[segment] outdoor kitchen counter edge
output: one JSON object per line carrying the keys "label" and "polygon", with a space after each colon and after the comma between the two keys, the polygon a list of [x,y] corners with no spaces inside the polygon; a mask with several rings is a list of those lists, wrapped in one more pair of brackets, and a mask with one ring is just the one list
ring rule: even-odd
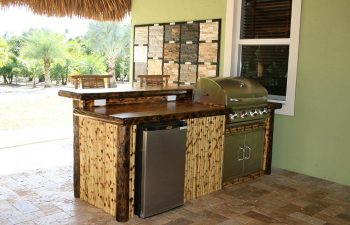
{"label": "outdoor kitchen counter edge", "polygon": [[152,103],[142,104],[137,104],[113,105],[80,109],[74,109],[74,114],[80,116],[93,118],[102,121],[122,125],[134,125],[143,123],[160,122],[176,120],[181,120],[193,118],[206,117],[221,115],[225,115],[230,113],[230,109],[226,108],[223,106],[215,106],[198,103],[194,103],[191,101],[171,101],[169,102]]}
{"label": "outdoor kitchen counter edge", "polygon": [[59,90],[58,95],[64,97],[71,98],[79,100],[91,100],[102,99],[125,98],[148,97],[156,96],[175,95],[184,94],[188,94],[186,93],[192,94],[193,88],[192,86],[183,86],[179,87],[166,87],[162,88],[156,87],[146,87],[142,88],[132,87],[109,88],[97,89],[75,89],[67,88]]}

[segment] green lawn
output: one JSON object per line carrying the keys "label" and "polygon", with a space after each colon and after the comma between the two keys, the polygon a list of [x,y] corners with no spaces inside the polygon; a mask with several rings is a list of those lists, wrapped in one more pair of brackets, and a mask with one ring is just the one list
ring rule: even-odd
{"label": "green lawn", "polygon": [[65,126],[72,123],[72,100],[58,96],[58,87],[50,88],[44,88],[40,87],[34,89],[30,87],[12,87],[0,85],[0,131],[20,129],[41,128],[53,128],[59,126]]}

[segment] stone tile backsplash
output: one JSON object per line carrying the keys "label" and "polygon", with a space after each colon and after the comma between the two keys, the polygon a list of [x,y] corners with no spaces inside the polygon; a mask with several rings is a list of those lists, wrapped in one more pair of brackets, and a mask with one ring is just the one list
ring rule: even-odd
{"label": "stone tile backsplash", "polygon": [[177,43],[165,43],[164,46],[164,60],[167,61],[179,61],[179,44]]}
{"label": "stone tile backsplash", "polygon": [[153,57],[159,58],[163,57],[163,39],[164,27],[162,26],[151,26],[153,27],[149,27],[149,46],[148,57],[155,58]]}
{"label": "stone tile backsplash", "polygon": [[196,75],[197,65],[193,65],[181,64],[180,67],[180,82],[191,83],[196,83]]}
{"label": "stone tile backsplash", "polygon": [[217,76],[218,58],[220,30],[220,20],[202,20],[200,21],[182,22],[146,25],[135,25],[134,42],[134,80],[139,74],[158,75],[170,75],[170,81],[178,81],[186,83],[196,83],[198,77]]}
{"label": "stone tile backsplash", "polygon": [[183,63],[187,62],[196,63],[198,60],[198,44],[181,44],[181,49],[180,62]]}
{"label": "stone tile backsplash", "polygon": [[170,75],[169,81],[174,81],[178,82],[179,68],[179,64],[175,63],[164,63],[163,70],[163,74],[166,75]]}
{"label": "stone tile backsplash", "polygon": [[164,37],[165,42],[173,41],[178,42],[180,39],[180,25],[165,25],[165,39]]}

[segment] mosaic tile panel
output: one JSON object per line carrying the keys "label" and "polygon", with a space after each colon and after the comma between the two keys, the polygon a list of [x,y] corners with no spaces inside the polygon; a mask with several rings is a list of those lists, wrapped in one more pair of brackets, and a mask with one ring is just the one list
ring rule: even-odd
{"label": "mosaic tile panel", "polygon": [[200,23],[200,41],[209,41],[218,40],[219,24],[218,22],[209,22],[207,23]]}
{"label": "mosaic tile panel", "polygon": [[179,61],[179,44],[175,43],[165,43],[164,46],[164,60],[167,61]]}
{"label": "mosaic tile panel", "polygon": [[169,81],[176,81],[176,82],[178,81],[179,71],[179,64],[175,63],[164,63],[163,70],[163,74],[166,75],[170,75]]}
{"label": "mosaic tile panel", "polygon": [[196,75],[197,65],[191,65],[181,64],[180,67],[180,82],[191,83],[196,83]]}
{"label": "mosaic tile panel", "polygon": [[148,75],[161,75],[162,73],[162,60],[157,60],[151,59],[149,60],[148,61]]}
{"label": "mosaic tile panel", "polygon": [[163,37],[164,27],[162,26],[153,26],[149,27],[149,48],[148,57],[156,57],[160,58],[163,57]]}
{"label": "mosaic tile panel", "polygon": [[135,63],[134,71],[135,77],[133,78],[137,79],[137,76],[140,75],[147,75],[147,63]]}
{"label": "mosaic tile panel", "polygon": [[147,63],[147,53],[148,47],[146,46],[134,46],[134,62],[138,62]]}
{"label": "mosaic tile panel", "polygon": [[187,62],[196,63],[198,59],[198,44],[181,44],[181,51],[180,62],[183,63]]}
{"label": "mosaic tile panel", "polygon": [[212,62],[216,63],[217,61],[218,44],[216,43],[200,43],[199,46],[199,53],[198,62]]}
{"label": "mosaic tile panel", "polygon": [[135,35],[134,44],[140,45],[144,44],[148,44],[148,27],[146,26],[144,27],[135,27]]}
{"label": "mosaic tile panel", "polygon": [[216,72],[216,65],[198,65],[198,79],[202,77],[215,77],[217,75]]}
{"label": "mosaic tile panel", "polygon": [[181,42],[188,42],[186,41],[198,42],[199,34],[199,24],[197,23],[194,23],[190,24],[182,24],[181,27]]}
{"label": "mosaic tile panel", "polygon": [[180,39],[180,25],[165,25],[165,36],[164,40],[167,42],[172,41],[178,42]]}

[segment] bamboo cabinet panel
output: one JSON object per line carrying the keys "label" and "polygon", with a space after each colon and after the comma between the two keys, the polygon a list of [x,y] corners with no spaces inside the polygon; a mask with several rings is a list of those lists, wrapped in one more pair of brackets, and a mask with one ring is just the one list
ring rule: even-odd
{"label": "bamboo cabinet panel", "polygon": [[225,116],[215,116],[211,117],[196,118],[187,120],[187,128],[188,126],[187,134],[186,153],[185,176],[185,187],[184,200],[187,201],[210,193],[221,189],[222,177],[222,170],[223,150],[225,126]]}
{"label": "bamboo cabinet panel", "polygon": [[[135,150],[136,126],[131,126],[127,135],[131,138],[125,142],[125,126],[111,124],[88,118],[78,117],[77,121],[79,124],[78,130],[79,140],[79,171],[80,175],[79,182],[79,197],[83,200],[97,207],[114,216],[122,215],[123,218],[132,218],[134,213],[133,210],[134,186]],[[123,157],[119,154],[126,149],[130,151],[125,151],[127,154],[127,159],[128,165],[126,177],[122,171],[118,171],[118,161]],[[121,179],[117,180],[121,176],[128,181],[123,183]],[[122,205],[121,202],[128,202]],[[124,145],[128,145],[127,149]],[[124,160],[121,164],[125,164]],[[127,192],[128,196],[124,196]]]}

